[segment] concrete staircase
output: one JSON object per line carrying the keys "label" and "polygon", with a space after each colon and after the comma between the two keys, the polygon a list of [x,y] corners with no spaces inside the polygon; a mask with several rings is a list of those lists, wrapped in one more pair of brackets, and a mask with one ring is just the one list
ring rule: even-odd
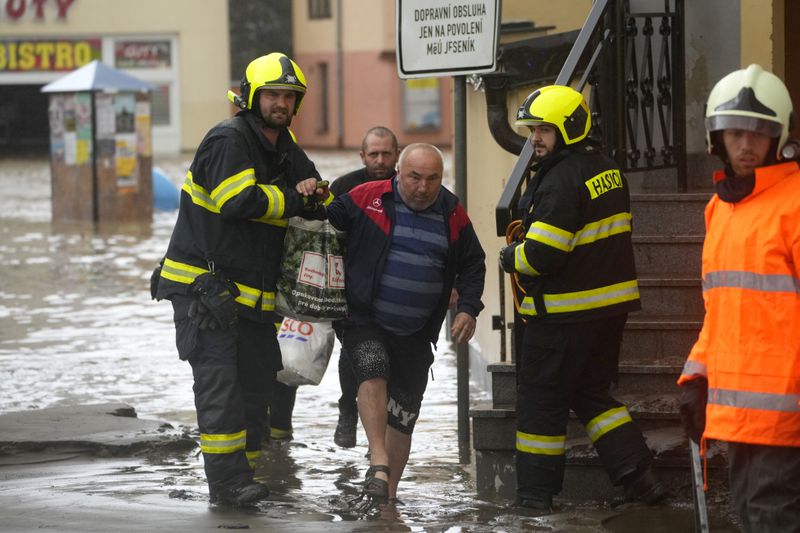
{"label": "concrete staircase", "polygon": [[[688,445],[680,426],[678,411],[678,388],[675,383],[688,353],[699,333],[704,313],[700,277],[702,244],[704,232],[703,210],[710,196],[710,191],[678,194],[648,193],[632,195],[633,238],[643,309],[630,315],[624,334],[619,367],[619,378],[614,396],[626,405],[645,436],[656,459],[657,468],[676,496],[691,499],[691,486]],[[492,386],[492,402],[471,409],[478,490],[482,494],[513,498],[515,487],[514,453],[516,424],[516,379],[514,363],[488,364]],[[611,485],[580,422],[572,417],[568,425],[567,468],[562,497],[573,501],[611,500],[621,495],[621,489]],[[709,451],[709,476],[713,486],[725,485],[720,450],[713,447]]]}

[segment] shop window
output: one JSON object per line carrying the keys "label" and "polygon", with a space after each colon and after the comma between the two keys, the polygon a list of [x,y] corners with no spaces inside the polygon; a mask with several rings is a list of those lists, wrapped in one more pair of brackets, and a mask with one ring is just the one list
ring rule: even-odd
{"label": "shop window", "polygon": [[331,18],[331,9],[330,0],[309,0],[308,6],[309,14],[309,19],[324,19]]}
{"label": "shop window", "polygon": [[438,78],[421,78],[406,80],[403,85],[404,111],[404,128],[406,132],[437,131],[441,128],[441,109],[439,83]]}
{"label": "shop window", "polygon": [[158,84],[153,87],[151,94],[151,119],[154,126],[170,126],[170,84]]}

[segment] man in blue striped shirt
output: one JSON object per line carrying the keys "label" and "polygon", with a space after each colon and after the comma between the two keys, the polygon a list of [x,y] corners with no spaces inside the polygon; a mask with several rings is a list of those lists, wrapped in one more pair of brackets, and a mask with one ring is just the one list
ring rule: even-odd
{"label": "man in blue striped shirt", "polygon": [[430,144],[411,144],[400,154],[397,178],[366,183],[335,199],[327,208],[327,215],[333,226],[347,233],[345,272],[349,315],[343,323],[343,351],[350,360],[358,383],[358,409],[369,443],[371,465],[366,474],[364,494],[377,501],[395,499],[398,484],[409,456],[412,434],[427,384],[428,371],[433,361],[432,343],[436,342],[449,304],[452,288],[457,289],[458,297],[451,333],[456,342],[467,342],[474,334],[477,314],[484,308],[481,299],[485,275],[485,256],[471,223],[457,197],[442,187],[443,159],[440,151]]}

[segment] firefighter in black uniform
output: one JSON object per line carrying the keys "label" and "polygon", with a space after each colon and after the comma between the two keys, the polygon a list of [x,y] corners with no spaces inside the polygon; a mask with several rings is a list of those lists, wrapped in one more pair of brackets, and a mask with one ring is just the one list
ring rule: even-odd
{"label": "firefighter in black uniform", "polygon": [[566,86],[547,86],[532,92],[519,108],[516,124],[530,128],[536,172],[521,201],[527,215],[523,223],[524,237],[501,250],[500,261],[505,272],[517,272],[524,295],[518,311],[526,321],[522,352],[517,361],[517,430],[516,437],[517,505],[545,511],[552,510],[552,497],[561,491],[565,466],[566,429],[570,408],[584,425],[614,485],[624,485],[626,499],[654,503],[667,495],[664,486],[651,471],[652,455],[625,406],[610,396],[610,384],[615,381],[622,333],[629,312],[641,309],[631,241],[630,197],[627,182],[615,162],[602,154],[587,138],[591,123],[588,106],[580,93]]}
{"label": "firefighter in black uniform", "polygon": [[242,111],[212,128],[201,142],[183,185],[178,217],[155,288],[155,297],[172,300],[179,356],[190,363],[193,371],[195,403],[211,503],[236,506],[248,505],[268,497],[268,488],[253,479],[255,461],[259,457],[265,427],[269,390],[282,363],[274,324],[281,321],[274,313],[276,283],[287,219],[296,215],[314,217],[321,198],[328,196],[327,188],[317,188],[318,171],[287,130],[306,92],[305,78],[299,67],[284,54],[272,53],[251,61],[241,82],[241,97],[229,91],[228,97]]}

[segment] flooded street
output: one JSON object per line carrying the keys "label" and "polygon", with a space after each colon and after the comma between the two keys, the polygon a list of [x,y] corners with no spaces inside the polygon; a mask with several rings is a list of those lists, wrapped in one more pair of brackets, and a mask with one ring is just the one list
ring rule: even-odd
{"label": "flooded street", "polygon": [[[510,509],[505,501],[484,501],[476,495],[472,462],[462,463],[457,444],[455,355],[449,342],[441,340],[414,437],[410,460],[398,492],[403,504],[369,516],[354,516],[346,510],[345,500],[358,494],[366,465],[366,439],[360,426],[357,448],[341,449],[333,443],[339,388],[337,373],[338,345],[321,385],[300,387],[294,412],[294,440],[267,444],[256,474],[272,488],[272,498],[254,511],[210,509],[199,449],[187,456],[86,457],[71,453],[32,455],[11,475],[6,466],[0,466],[0,530],[26,530],[23,517],[35,515],[41,520],[30,528],[45,527],[58,531],[254,529],[288,531],[440,531],[444,532],[535,531],[608,531],[600,522],[620,514],[621,510],[568,508],[553,517],[535,518]],[[50,214],[50,171],[47,159],[3,160],[0,171],[0,414],[58,406],[112,402],[121,402],[134,407],[140,418],[163,420],[193,436],[197,435],[190,366],[177,358],[170,302],[153,302],[149,295],[149,275],[165,251],[177,213],[156,212],[151,225],[94,229],[79,225],[52,226]],[[690,509],[665,509],[614,531],[663,531],[692,531]],[[326,180],[361,165],[356,153],[309,152]],[[154,161],[177,183],[181,182],[191,156]],[[2,516],[13,508],[17,514],[11,522]],[[486,398],[473,389],[473,402]]]}

